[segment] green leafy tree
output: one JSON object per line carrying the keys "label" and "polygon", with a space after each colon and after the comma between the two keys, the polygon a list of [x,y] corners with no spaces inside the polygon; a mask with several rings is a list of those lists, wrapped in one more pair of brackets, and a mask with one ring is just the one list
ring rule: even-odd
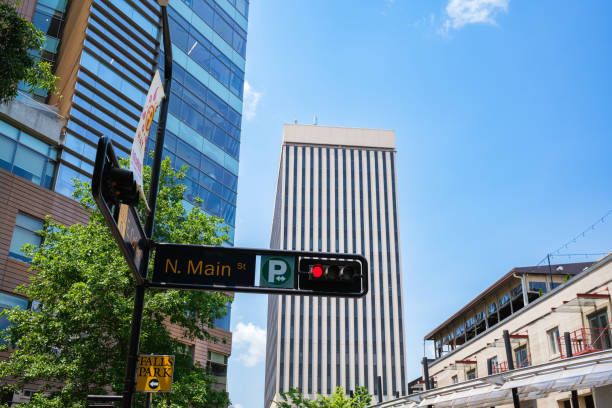
{"label": "green leafy tree", "polygon": [[[25,407],[85,407],[86,394],[122,393],[135,290],[133,278],[100,213],[96,210],[87,184],[78,182],[75,195],[90,213],[89,224],[76,224],[69,227],[58,224],[48,217],[42,232],[43,242],[39,248],[27,247],[34,273],[28,284],[16,289],[30,300],[39,302],[38,310],[6,309],[3,313],[12,325],[2,333],[5,344],[12,344],[10,357],[0,363],[0,377],[16,379],[13,389],[22,389],[25,384],[42,381],[45,385]],[[222,293],[148,289],[145,301],[140,347],[141,354],[172,354],[176,355],[173,392],[155,395],[153,406],[168,408],[191,407],[225,407],[229,404],[227,393],[211,390],[213,379],[204,368],[184,354],[185,347],[167,331],[167,322],[178,324],[188,339],[213,339],[207,330],[224,312],[229,298]],[[197,207],[187,212],[181,202],[187,187],[179,183],[185,176],[185,168],[175,173],[167,158],[162,164],[154,240],[160,242],[218,245],[227,237],[220,218],[207,216]],[[150,179],[150,168],[145,168],[145,187]],[[144,203],[139,208],[144,214]]]}
{"label": "green leafy tree", "polygon": [[313,400],[309,400],[303,396],[298,388],[292,388],[287,392],[281,393],[281,401],[275,403],[280,408],[365,408],[371,403],[372,397],[369,393],[366,387],[358,386],[353,394],[353,397],[347,396],[343,387],[337,387],[334,392],[330,397],[326,397],[319,395]]}
{"label": "green leafy tree", "polygon": [[50,63],[39,58],[46,35],[32,24],[17,14],[14,3],[19,4],[10,0],[0,0],[0,104],[9,102],[16,97],[18,82],[24,81],[32,93],[36,88],[41,88],[49,92],[55,93],[57,77],[53,75]]}

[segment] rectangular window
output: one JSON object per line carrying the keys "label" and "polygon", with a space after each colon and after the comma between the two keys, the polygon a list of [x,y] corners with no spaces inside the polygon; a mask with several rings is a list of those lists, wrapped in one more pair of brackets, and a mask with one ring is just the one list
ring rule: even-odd
{"label": "rectangular window", "polygon": [[537,282],[531,281],[533,282],[529,282],[529,291],[536,292],[540,294],[541,295],[547,293],[547,286],[545,282]]}
{"label": "rectangular window", "polygon": [[496,355],[495,357],[489,358],[487,361],[487,367],[488,375],[497,374],[498,358]]}
{"label": "rectangular window", "polygon": [[[28,300],[24,298],[0,292],[0,311],[9,308],[15,308],[24,309],[24,310],[28,308]],[[8,328],[10,324],[7,318],[4,316],[0,318],[0,331],[3,331]]]}
{"label": "rectangular window", "polygon": [[23,250],[24,244],[31,244],[38,247],[41,243],[42,239],[39,232],[43,228],[44,222],[18,212],[9,251],[9,256],[13,258],[26,262],[30,262],[30,259],[28,258]]}
{"label": "rectangular window", "polygon": [[555,328],[547,331],[547,335],[549,344],[549,347],[551,355],[554,355],[559,353],[559,331],[558,327],[555,327]]}
{"label": "rectangular window", "polygon": [[516,362],[515,367],[516,369],[526,367],[530,365],[526,345],[524,345],[519,347],[514,350],[515,354],[515,358]]}
{"label": "rectangular window", "polygon": [[452,376],[452,382],[453,384],[457,384],[458,382],[458,377],[459,376],[456,375]]}
{"label": "rectangular window", "polygon": [[221,317],[216,319],[214,323],[214,327],[223,329],[228,331],[230,330],[231,308],[231,304],[232,303],[228,302],[225,309],[226,313]]}
{"label": "rectangular window", "polygon": [[47,188],[51,187],[53,175],[55,168],[56,151],[55,148],[4,122],[0,121],[0,167],[8,171],[34,183]]}
{"label": "rectangular window", "polygon": [[466,372],[466,376],[468,380],[471,380],[476,379],[476,369],[470,369],[470,370]]}

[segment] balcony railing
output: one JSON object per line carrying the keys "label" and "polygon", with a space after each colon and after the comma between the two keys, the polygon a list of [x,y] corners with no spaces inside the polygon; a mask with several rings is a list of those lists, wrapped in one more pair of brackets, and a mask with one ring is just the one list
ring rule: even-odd
{"label": "balcony railing", "polygon": [[[497,363],[493,365],[492,370],[492,374],[498,374],[509,370],[507,361],[502,361],[504,362]],[[526,357],[528,358],[517,360],[513,360],[515,369],[527,367],[531,365],[531,357]]]}
{"label": "balcony railing", "polygon": [[[593,352],[606,350],[612,348],[611,328],[609,326],[605,328],[580,328],[570,333],[570,339],[572,355],[576,356]],[[563,336],[558,339],[561,358],[566,358],[568,354]]]}

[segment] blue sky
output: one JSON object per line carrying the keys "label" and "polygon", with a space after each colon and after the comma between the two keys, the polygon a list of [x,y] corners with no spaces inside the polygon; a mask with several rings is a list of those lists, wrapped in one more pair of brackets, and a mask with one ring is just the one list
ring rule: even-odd
{"label": "blue sky", "polygon": [[[424,335],[514,266],[534,265],[611,210],[612,94],[612,29],[609,23],[612,7],[610,1],[430,0],[307,1],[253,0],[250,9],[245,98],[238,196],[236,246],[268,247],[283,124],[297,121],[309,125],[316,113],[320,125],[392,129],[396,132],[400,226],[404,291],[407,367],[409,379],[419,376]],[[234,344],[229,370],[229,392],[235,407],[260,407],[263,403],[267,298],[261,295],[237,294],[232,313]],[[612,216],[560,251],[564,253],[606,252],[612,250]],[[556,262],[583,261],[585,257],[554,257]]]}

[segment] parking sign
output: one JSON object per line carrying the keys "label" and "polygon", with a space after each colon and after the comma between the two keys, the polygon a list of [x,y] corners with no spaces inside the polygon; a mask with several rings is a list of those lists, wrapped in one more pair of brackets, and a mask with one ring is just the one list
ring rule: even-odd
{"label": "parking sign", "polygon": [[291,256],[261,256],[261,277],[260,286],[279,288],[294,288],[294,278],[295,258]]}

